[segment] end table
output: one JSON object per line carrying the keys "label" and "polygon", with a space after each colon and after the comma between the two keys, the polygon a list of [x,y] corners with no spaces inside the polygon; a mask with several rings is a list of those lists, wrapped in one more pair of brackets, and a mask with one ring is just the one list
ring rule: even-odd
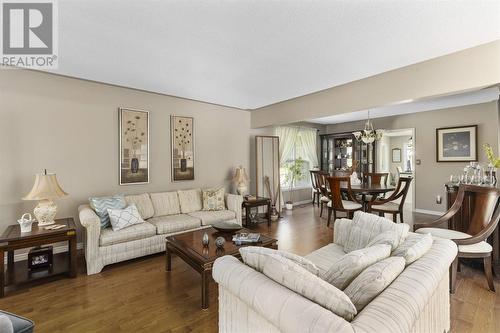
{"label": "end table", "polygon": [[248,226],[248,221],[252,220],[250,218],[250,210],[253,208],[263,206],[267,206],[267,223],[269,227],[271,224],[271,201],[269,198],[261,197],[257,197],[254,199],[250,200],[245,198],[243,199],[242,208],[245,209],[245,226]]}
{"label": "end table", "polygon": [[[65,274],[73,278],[77,275],[77,248],[76,228],[73,218],[55,219],[56,224],[65,225],[61,228],[56,230],[48,230],[41,227],[39,228],[37,223],[33,223],[31,232],[21,233],[19,225],[10,225],[0,238],[0,297],[4,297],[6,287],[11,285],[16,286],[28,282],[53,276]],[[68,241],[68,252],[63,253],[53,254],[52,269],[36,271],[36,274],[31,274],[28,268],[27,260],[14,262],[14,251],[20,249],[42,246],[63,241]],[[4,253],[7,252],[7,270],[5,271]]]}

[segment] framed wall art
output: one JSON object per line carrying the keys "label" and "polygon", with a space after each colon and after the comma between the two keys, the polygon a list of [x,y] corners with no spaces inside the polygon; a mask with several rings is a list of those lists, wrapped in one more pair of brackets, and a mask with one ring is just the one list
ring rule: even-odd
{"label": "framed wall art", "polygon": [[144,184],[149,182],[150,178],[149,165],[149,112],[147,111],[128,108],[119,108],[119,134],[120,154],[119,181],[120,185]]}
{"label": "framed wall art", "polygon": [[436,162],[465,162],[476,161],[478,160],[477,149],[477,125],[442,128],[436,129]]}
{"label": "framed wall art", "polygon": [[171,139],[172,181],[183,181],[194,180],[194,118],[190,117],[176,116],[172,115],[170,119],[171,123]]}
{"label": "framed wall art", "polygon": [[392,162],[395,163],[400,163],[401,161],[401,149],[399,148],[393,148],[392,151]]}

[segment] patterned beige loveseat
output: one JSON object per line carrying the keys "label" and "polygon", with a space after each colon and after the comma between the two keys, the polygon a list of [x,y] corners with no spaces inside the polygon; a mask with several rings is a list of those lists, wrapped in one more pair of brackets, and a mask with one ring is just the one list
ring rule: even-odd
{"label": "patterned beige loveseat", "polygon": [[165,240],[166,236],[191,230],[206,228],[216,221],[226,221],[231,220],[241,225],[241,214],[242,196],[227,193],[225,199],[226,209],[217,211],[203,211],[202,194],[200,189],[156,193],[147,193],[136,195],[131,195],[124,197],[129,204],[135,204],[141,216],[147,222],[134,225],[118,231],[114,231],[110,228],[101,229],[99,217],[89,205],[80,205],[79,210],[80,223],[86,229],[84,247],[88,275],[99,273],[107,265],[160,252],[165,251]]}
{"label": "patterned beige loveseat", "polygon": [[[393,282],[356,315],[352,321],[348,321],[322,306],[276,282],[260,272],[230,256],[219,258],[214,264],[213,277],[219,285],[219,332],[286,332],[290,333],[309,332],[345,332],[354,333],[395,332],[399,333],[414,332],[439,333],[448,332],[450,328],[449,266],[457,254],[457,248],[453,241],[435,238],[430,249],[421,257],[406,267]],[[334,262],[347,253],[343,250],[353,241],[361,245],[366,244],[382,231],[375,228],[357,228],[353,221],[341,218],[334,223],[334,242],[305,257],[311,261],[323,272]],[[352,233],[357,237],[350,237]]]}

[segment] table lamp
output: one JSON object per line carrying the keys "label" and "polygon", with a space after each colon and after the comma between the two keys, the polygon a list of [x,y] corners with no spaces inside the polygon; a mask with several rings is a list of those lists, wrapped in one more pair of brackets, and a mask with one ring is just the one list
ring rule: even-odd
{"label": "table lamp", "polygon": [[236,184],[238,193],[242,196],[246,194],[248,190],[248,186],[247,186],[249,179],[245,169],[241,166],[237,168],[236,169],[235,174],[233,178],[233,182]]}
{"label": "table lamp", "polygon": [[36,174],[35,182],[31,190],[22,200],[39,200],[38,204],[34,209],[34,214],[38,222],[38,226],[47,226],[55,223],[54,218],[57,212],[57,207],[52,199],[60,198],[68,195],[59,185],[55,174],[47,173],[46,169],[43,174]]}

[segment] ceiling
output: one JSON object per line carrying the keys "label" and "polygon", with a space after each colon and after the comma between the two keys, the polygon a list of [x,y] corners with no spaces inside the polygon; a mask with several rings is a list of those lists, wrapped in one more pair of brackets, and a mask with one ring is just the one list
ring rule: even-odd
{"label": "ceiling", "polygon": [[[484,103],[498,100],[500,91],[498,87],[492,87],[485,89],[459,94],[417,101],[410,100],[395,104],[370,109],[370,118],[378,118],[390,116],[406,114],[436,110],[454,107],[470,105]],[[322,124],[324,125],[342,123],[367,119],[368,114],[368,110],[361,110],[361,111],[339,114],[331,116],[307,120],[308,122]]]}
{"label": "ceiling", "polygon": [[495,40],[500,38],[500,2],[480,0],[440,1],[433,0],[415,1],[382,0],[260,1],[207,1],[69,0],[59,1],[59,68],[54,73],[245,109],[253,109],[321,90]]}

